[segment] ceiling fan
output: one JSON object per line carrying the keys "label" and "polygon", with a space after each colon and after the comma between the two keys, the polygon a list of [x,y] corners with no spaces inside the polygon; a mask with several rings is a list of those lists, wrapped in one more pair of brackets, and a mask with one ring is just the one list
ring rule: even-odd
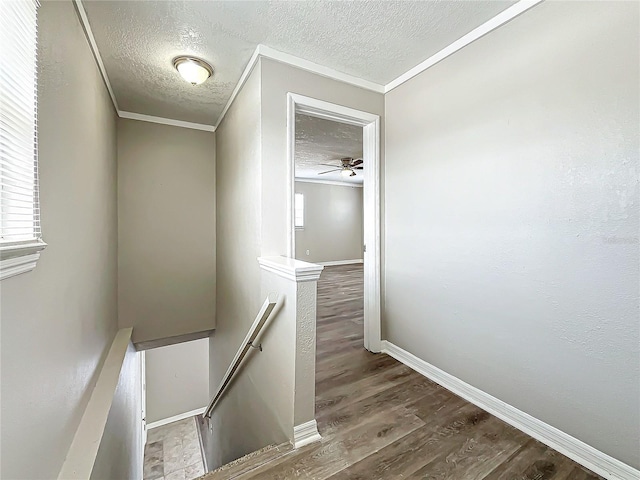
{"label": "ceiling fan", "polygon": [[328,171],[317,173],[320,175],[330,173],[336,171],[340,171],[342,176],[347,177],[351,177],[356,175],[355,170],[363,170],[363,159],[355,159],[351,157],[345,157],[340,159],[341,164],[340,166],[328,164],[319,164],[322,165],[334,167],[334,169]]}

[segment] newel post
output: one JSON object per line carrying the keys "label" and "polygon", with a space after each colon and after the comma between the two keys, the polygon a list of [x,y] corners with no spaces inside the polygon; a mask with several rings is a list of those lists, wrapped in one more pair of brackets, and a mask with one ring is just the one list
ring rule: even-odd
{"label": "newel post", "polygon": [[283,314],[291,324],[291,338],[294,348],[292,355],[294,359],[293,378],[294,383],[291,440],[296,448],[320,440],[315,419],[315,370],[317,291],[317,282],[324,267],[322,266],[285,257],[260,257],[258,261],[263,272],[262,277],[263,295],[276,290],[285,296]]}

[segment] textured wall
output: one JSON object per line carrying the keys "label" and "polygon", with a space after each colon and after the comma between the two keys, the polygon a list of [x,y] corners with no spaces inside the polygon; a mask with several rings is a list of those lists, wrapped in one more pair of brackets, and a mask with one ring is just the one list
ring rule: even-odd
{"label": "textured wall", "polygon": [[[216,132],[217,225],[218,233],[216,256],[218,260],[216,330],[210,338],[210,397],[214,393],[264,300],[261,291],[260,271],[257,260],[260,255],[261,237],[261,213],[260,194],[261,190],[260,115],[260,65],[257,65]],[[286,397],[290,398],[289,407],[293,400],[293,381],[282,383],[282,378],[291,377],[287,370],[292,367],[292,357],[274,358],[267,352],[267,358],[259,357],[257,365],[251,362],[246,366],[216,407],[211,420],[213,427],[211,436],[205,443],[209,468],[213,468],[272,443],[281,443],[287,439],[287,425],[282,423],[278,413],[287,409]],[[263,397],[270,387],[265,388],[265,383],[279,386],[273,396]],[[293,341],[285,341],[283,345],[293,345]]]}
{"label": "textured wall", "polygon": [[133,345],[130,343],[123,362],[118,383],[109,412],[103,436],[97,454],[90,480],[140,479],[143,469],[142,426],[142,407],[141,388],[142,384],[140,358]]}
{"label": "textured wall", "polygon": [[2,430],[2,463],[0,477],[10,479],[49,479],[57,477],[87,402],[101,363],[117,329],[116,281],[117,226],[116,207],[116,115],[71,2],[43,2],[39,12],[39,126],[40,194],[43,237],[48,244],[33,272],[3,280],[0,286],[2,395],[1,402]]}
{"label": "textured wall", "polygon": [[295,192],[304,194],[305,218],[305,225],[303,230],[297,230],[295,235],[296,259],[312,262],[322,262],[363,259],[363,188],[326,184],[295,182]]}
{"label": "textured wall", "polygon": [[145,351],[146,391],[146,418],[147,424],[168,418],[204,407],[209,403],[209,338],[202,339],[148,350]]}
{"label": "textured wall", "polygon": [[120,328],[134,326],[133,343],[164,338],[212,329],[215,325],[216,226],[215,211],[215,136],[209,132],[125,119],[118,119],[118,303]]}
{"label": "textured wall", "polygon": [[386,95],[386,319],[387,339],[449,373],[631,465],[640,468],[640,378],[638,209],[639,95],[639,7],[637,2],[545,2]]}

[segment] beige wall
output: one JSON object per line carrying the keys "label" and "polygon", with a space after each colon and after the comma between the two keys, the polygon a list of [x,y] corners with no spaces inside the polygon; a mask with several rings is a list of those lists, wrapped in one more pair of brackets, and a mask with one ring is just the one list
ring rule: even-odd
{"label": "beige wall", "polygon": [[295,181],[295,192],[304,194],[304,209],[305,221],[304,228],[295,232],[296,259],[311,262],[324,262],[363,259],[363,188],[358,187],[302,182]]}
{"label": "beige wall", "polygon": [[544,2],[386,95],[386,323],[387,339],[443,370],[630,465],[640,468],[640,378],[638,210],[639,94],[639,6],[637,2]]}
{"label": "beige wall", "polygon": [[[217,242],[217,328],[210,338],[210,398],[214,393],[261,306],[263,301],[260,272],[257,261],[261,245],[261,203],[260,100],[260,67],[258,63],[216,132],[216,181],[218,235]],[[292,364],[293,357],[269,358],[274,349],[269,349],[266,357],[252,353],[252,360],[248,362],[213,412],[211,436],[204,442],[209,467],[214,468],[267,445],[286,442],[288,425],[281,418],[293,402],[292,373],[285,373]],[[277,395],[265,397],[272,387],[265,388],[265,382],[280,386]],[[279,379],[291,377],[291,381],[282,383]],[[282,401],[289,391],[290,402]],[[291,345],[293,341],[286,342],[282,345]],[[269,333],[274,334],[270,326]]]}
{"label": "beige wall", "polygon": [[147,424],[205,407],[209,401],[209,338],[203,339],[166,346],[145,351],[146,391],[146,418]]}
{"label": "beige wall", "polygon": [[90,478],[92,480],[140,479],[143,471],[142,420],[142,406],[141,389],[142,385],[140,355],[130,342],[121,369],[119,379],[95,461]]}
{"label": "beige wall", "polygon": [[118,119],[118,284],[119,322],[121,328],[133,325],[135,343],[212,329],[215,325],[215,234],[215,135],[209,132],[125,119]]}
{"label": "beige wall", "polygon": [[71,2],[43,2],[39,12],[39,126],[40,194],[43,237],[48,244],[33,272],[3,280],[0,287],[2,389],[1,416],[2,463],[0,477],[8,479],[49,479],[57,477],[87,402],[100,367],[117,329],[116,284],[117,227],[116,206],[116,115]]}

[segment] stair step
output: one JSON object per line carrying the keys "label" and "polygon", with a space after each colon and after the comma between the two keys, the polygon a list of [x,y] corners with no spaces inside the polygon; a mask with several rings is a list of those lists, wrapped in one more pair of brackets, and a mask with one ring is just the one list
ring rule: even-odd
{"label": "stair step", "polygon": [[270,445],[248,454],[222,466],[216,469],[195,480],[229,480],[255,469],[280,457],[288,453],[293,450],[293,446],[289,443],[278,445]]}

